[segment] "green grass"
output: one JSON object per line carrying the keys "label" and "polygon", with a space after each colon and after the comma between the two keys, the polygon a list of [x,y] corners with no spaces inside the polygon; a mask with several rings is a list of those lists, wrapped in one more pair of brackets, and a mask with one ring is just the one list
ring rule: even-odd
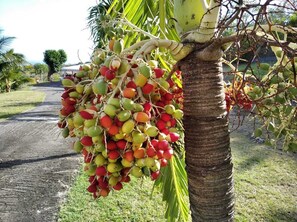
{"label": "green grass", "polygon": [[42,92],[33,91],[28,88],[27,88],[16,91],[13,91],[9,93],[0,93],[0,121],[1,121],[14,115],[25,111],[33,108],[44,100],[45,96],[46,95]]}
{"label": "green grass", "polygon": [[[236,195],[236,210],[235,221],[242,222],[253,221],[290,222],[297,221],[297,192],[297,176],[296,172],[297,160],[293,155],[289,155],[285,153],[270,149],[264,146],[253,143],[238,133],[232,133],[232,149],[235,169],[234,171]],[[77,178],[73,186],[70,191],[67,201],[61,206],[59,222],[64,222],[109,222],[113,221],[124,222],[144,222],[153,221],[155,222],[164,221],[165,204],[162,200],[160,193],[155,192],[151,200],[150,196],[152,185],[151,181],[147,180],[139,180],[133,179],[131,183],[125,185],[123,191],[111,193],[107,198],[101,198],[95,201],[85,190],[88,184],[86,177],[81,173]]]}

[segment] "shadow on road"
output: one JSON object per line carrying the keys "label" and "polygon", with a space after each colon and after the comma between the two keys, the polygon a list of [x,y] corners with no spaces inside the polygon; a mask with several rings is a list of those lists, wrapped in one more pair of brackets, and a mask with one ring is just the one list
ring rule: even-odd
{"label": "shadow on road", "polygon": [[39,83],[35,85],[32,86],[37,87],[62,87],[61,81],[57,81],[59,82],[49,82]]}
{"label": "shadow on road", "polygon": [[31,163],[43,161],[49,160],[62,158],[74,156],[78,156],[80,154],[74,153],[68,153],[70,154],[55,155],[41,158],[29,159],[21,160],[23,159],[18,159],[4,162],[0,162],[0,169],[4,169],[13,167],[14,166],[26,164]]}

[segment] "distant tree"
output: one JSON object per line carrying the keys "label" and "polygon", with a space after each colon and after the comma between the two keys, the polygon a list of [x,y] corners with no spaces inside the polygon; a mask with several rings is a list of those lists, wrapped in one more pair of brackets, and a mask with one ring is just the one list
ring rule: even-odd
{"label": "distant tree", "polygon": [[64,50],[60,49],[61,50],[46,50],[44,53],[44,60],[43,60],[48,66],[48,79],[50,82],[50,78],[53,73],[58,72],[61,68],[62,64],[64,64],[67,60],[67,56]]}
{"label": "distant tree", "polygon": [[48,66],[45,64],[41,63],[37,63],[35,64],[34,65],[35,73],[38,74],[40,74],[48,72]]}
{"label": "distant tree", "polygon": [[13,85],[16,87],[23,83],[27,81],[28,78],[24,75],[23,68],[23,66],[26,62],[23,54],[15,53],[13,49],[10,49],[0,57],[0,68],[1,66],[0,74],[0,83],[5,86],[5,90],[6,92],[10,92]]}

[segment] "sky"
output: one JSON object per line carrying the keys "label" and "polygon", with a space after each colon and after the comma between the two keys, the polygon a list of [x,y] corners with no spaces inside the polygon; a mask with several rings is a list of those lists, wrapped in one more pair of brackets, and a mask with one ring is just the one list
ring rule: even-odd
{"label": "sky", "polygon": [[27,61],[33,64],[39,62],[43,62],[43,52],[48,49],[55,49],[53,50],[63,49],[66,53],[68,58],[65,64],[74,64],[81,61],[84,62],[88,61],[92,52],[93,44],[90,36],[90,32],[87,26],[88,9],[96,4],[96,0],[0,0],[0,29],[4,30],[0,35],[16,37],[10,45],[17,53],[22,53],[25,57]]}

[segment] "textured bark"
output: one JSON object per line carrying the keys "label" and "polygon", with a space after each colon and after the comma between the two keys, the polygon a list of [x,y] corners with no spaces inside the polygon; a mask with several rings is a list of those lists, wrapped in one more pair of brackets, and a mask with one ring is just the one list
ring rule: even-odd
{"label": "textured bark", "polygon": [[228,121],[226,116],[225,99],[223,85],[222,64],[218,61],[207,61],[197,60],[197,54],[193,53],[180,62],[180,68],[183,72],[184,104],[184,119],[185,135],[186,161],[189,184],[189,190],[192,218],[193,222],[220,221],[233,221],[234,213],[234,198],[233,177],[232,173],[233,169],[230,146],[230,140],[228,128]]}

